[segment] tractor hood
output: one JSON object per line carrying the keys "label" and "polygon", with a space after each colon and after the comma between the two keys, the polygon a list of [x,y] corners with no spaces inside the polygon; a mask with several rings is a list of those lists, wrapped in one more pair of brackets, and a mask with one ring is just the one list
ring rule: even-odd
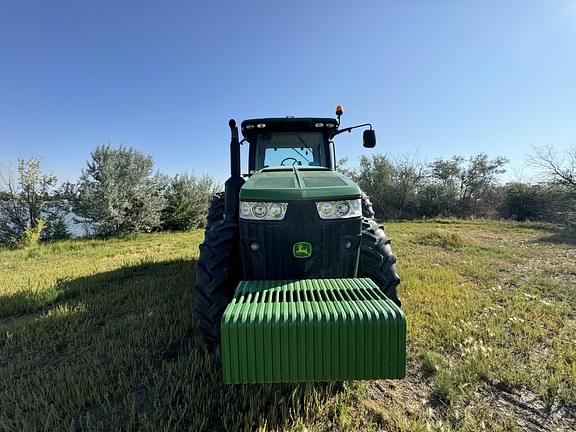
{"label": "tractor hood", "polygon": [[265,168],[253,174],[241,188],[240,197],[241,201],[281,201],[354,199],[360,197],[361,191],[357,184],[342,174],[325,168],[307,167],[289,167],[284,168]]}

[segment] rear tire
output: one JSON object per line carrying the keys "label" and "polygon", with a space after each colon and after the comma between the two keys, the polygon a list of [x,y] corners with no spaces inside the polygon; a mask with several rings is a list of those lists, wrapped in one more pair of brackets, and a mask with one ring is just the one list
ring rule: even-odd
{"label": "rear tire", "polygon": [[238,223],[234,221],[222,221],[216,222],[206,233],[204,242],[200,246],[200,255],[197,266],[195,288],[196,297],[195,306],[195,315],[199,333],[210,346],[216,346],[220,340],[220,322],[225,309],[233,297],[234,291],[241,277],[241,269],[238,234]]}
{"label": "rear tire", "polygon": [[225,207],[225,192],[219,192],[212,197],[207,217],[206,230],[208,230],[216,223],[222,221],[224,217]]}
{"label": "rear tire", "polygon": [[362,192],[361,194],[362,216],[370,219],[374,219],[375,215],[375,213],[373,209],[373,205],[370,199],[366,193]]}
{"label": "rear tire", "polygon": [[386,296],[400,307],[402,303],[398,297],[397,288],[400,282],[395,266],[396,258],[391,249],[391,241],[385,234],[382,226],[372,219],[363,217],[362,222],[362,236],[360,250],[360,257],[358,275],[360,277],[368,277],[379,286]]}

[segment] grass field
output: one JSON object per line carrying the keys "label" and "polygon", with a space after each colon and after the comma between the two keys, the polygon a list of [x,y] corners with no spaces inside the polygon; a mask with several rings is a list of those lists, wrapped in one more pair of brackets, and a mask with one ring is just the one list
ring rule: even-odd
{"label": "grass field", "polygon": [[402,381],[351,382],[326,384],[223,386],[216,359],[201,349],[192,318],[194,269],[203,232],[154,234],[111,240],[75,240],[52,243],[26,250],[0,250],[0,431],[72,430],[365,430],[418,431],[441,430],[576,430],[576,238],[551,225],[449,220],[445,221],[388,223],[387,228],[398,256],[398,269],[402,278],[401,295],[408,322],[408,377]]}

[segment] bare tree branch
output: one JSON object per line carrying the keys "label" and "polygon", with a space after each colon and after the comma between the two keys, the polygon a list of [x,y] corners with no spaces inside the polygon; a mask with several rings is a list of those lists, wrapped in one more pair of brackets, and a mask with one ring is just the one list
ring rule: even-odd
{"label": "bare tree branch", "polygon": [[540,173],[545,176],[547,180],[570,188],[576,191],[576,146],[574,146],[562,154],[558,153],[552,145],[534,148],[534,152],[531,156],[529,160],[530,165],[540,170]]}

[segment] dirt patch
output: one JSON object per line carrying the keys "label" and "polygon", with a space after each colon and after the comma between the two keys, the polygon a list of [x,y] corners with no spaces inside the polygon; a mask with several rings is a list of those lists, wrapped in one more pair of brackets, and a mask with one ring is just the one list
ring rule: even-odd
{"label": "dirt patch", "polygon": [[392,401],[397,401],[401,400],[403,405],[408,412],[420,412],[423,405],[438,406],[438,402],[433,397],[434,392],[432,386],[424,376],[420,374],[413,374],[400,381],[384,380],[375,381],[369,385],[368,389],[371,399],[380,403],[384,406],[390,405]]}
{"label": "dirt patch", "polygon": [[552,279],[561,282],[575,284],[576,286],[576,272],[564,272],[562,273],[558,273],[550,276],[551,278]]}
{"label": "dirt patch", "polygon": [[[398,381],[383,380],[370,383],[368,387],[368,399],[365,403],[372,414],[378,418],[380,424],[392,424],[390,417],[396,411],[401,410],[406,417],[421,420],[431,425],[442,424],[449,425],[450,407],[437,397],[432,380],[421,373],[408,375],[404,380]],[[478,390],[472,397],[470,407],[481,403],[488,406],[499,419],[513,418],[520,429],[532,432],[550,431],[567,432],[576,430],[576,407],[569,407],[556,403],[548,410],[541,396],[526,389],[499,389],[491,386],[487,386]]]}
{"label": "dirt patch", "polygon": [[512,243],[516,245],[521,245],[523,246],[531,244],[531,235],[528,233],[522,233],[522,234],[506,232],[474,229],[472,228],[466,230],[466,235],[476,240],[480,243],[487,244],[502,244],[507,245]]}
{"label": "dirt patch", "polygon": [[[473,399],[489,404],[501,419],[513,416],[518,426],[523,430],[531,432],[553,431],[562,432],[576,431],[576,408],[555,404],[548,410],[541,397],[525,389],[512,392],[504,391],[490,387],[479,391]],[[405,380],[397,382],[393,381],[377,381],[369,385],[369,401],[366,406],[376,415],[381,415],[384,410],[389,411],[392,406],[400,407],[408,417],[418,417],[431,423],[449,424],[446,414],[447,406],[436,398],[431,384],[420,376],[408,376]],[[388,419],[382,418],[383,423]]]}
{"label": "dirt patch", "polygon": [[488,388],[480,392],[480,397],[487,401],[493,406],[495,410],[499,411],[503,416],[510,412],[514,413],[518,424],[523,430],[532,432],[549,431],[567,432],[576,430],[576,408],[567,407],[555,404],[549,409],[547,409],[542,398],[538,395],[526,389],[517,390],[513,392],[502,391],[492,388]]}
{"label": "dirt patch", "polygon": [[405,379],[399,381],[385,380],[374,381],[368,385],[368,398],[363,402],[378,424],[389,427],[385,429],[397,429],[396,421],[400,418],[405,418],[435,423],[439,420],[444,419],[444,414],[447,407],[442,401],[435,396],[434,389],[431,382],[421,373],[407,374]]}
{"label": "dirt patch", "polygon": [[506,268],[501,269],[501,272],[519,277],[521,280],[526,281],[536,276],[544,276],[561,281],[572,282],[576,281],[576,272],[570,269],[565,268],[576,262],[576,249],[570,249],[561,251],[557,251],[553,254],[544,252],[537,248],[531,247],[535,250],[535,255],[513,264]]}

